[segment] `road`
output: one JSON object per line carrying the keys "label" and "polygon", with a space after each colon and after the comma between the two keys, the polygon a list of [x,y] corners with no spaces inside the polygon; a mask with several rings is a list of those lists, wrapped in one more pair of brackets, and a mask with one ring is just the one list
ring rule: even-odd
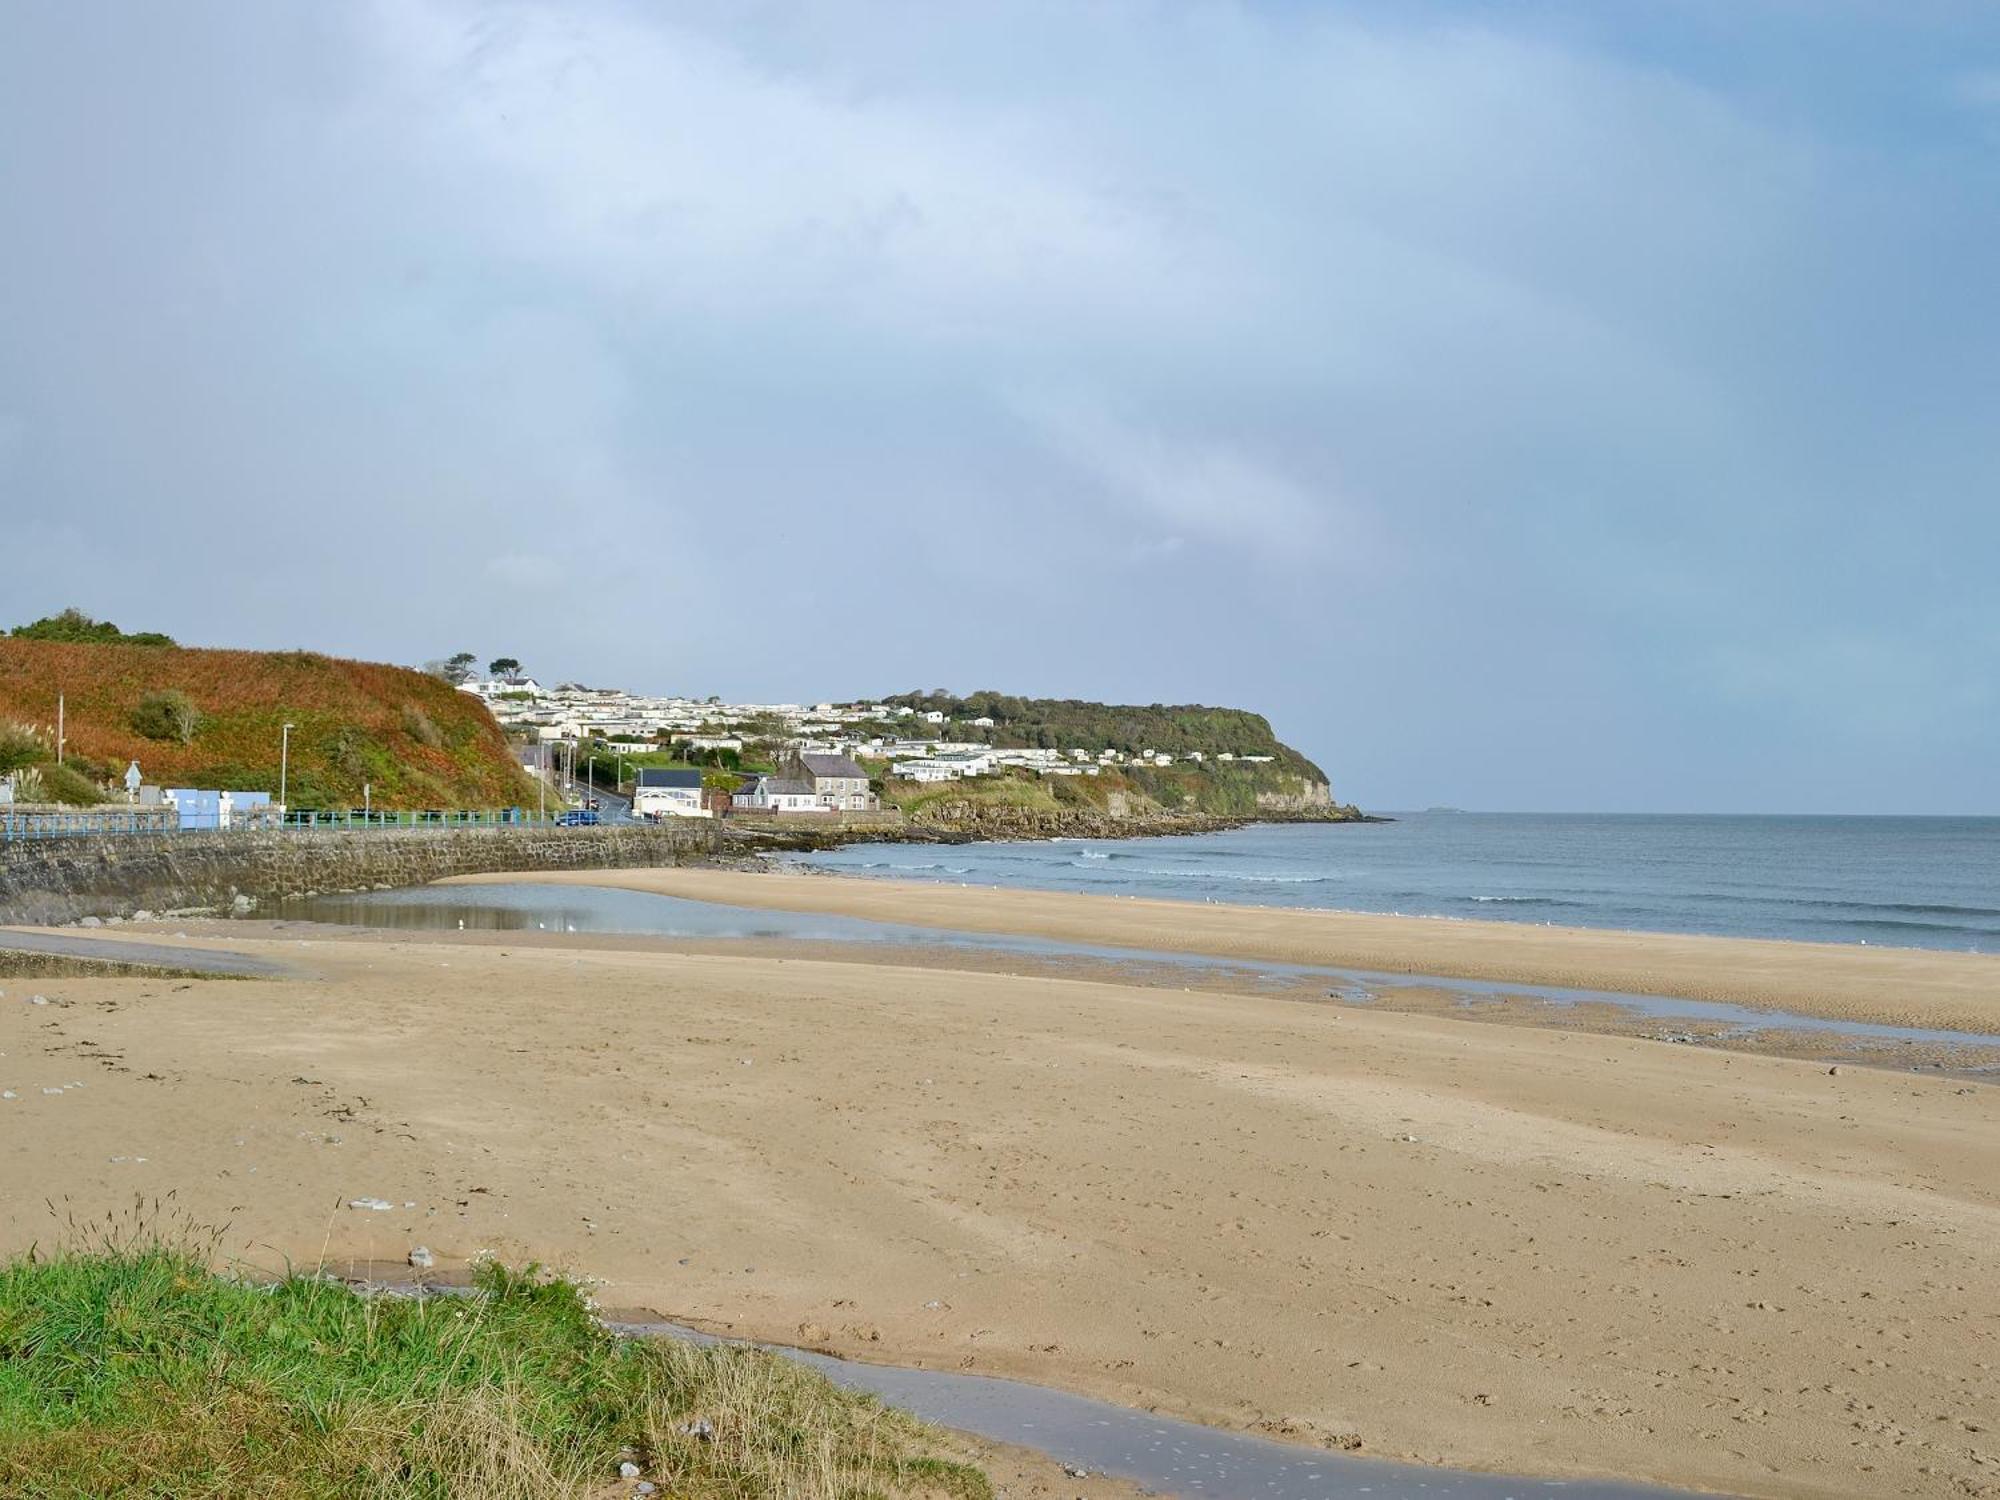
{"label": "road", "polygon": [[[633,821],[630,798],[601,786],[589,788],[589,795],[596,797],[603,821],[607,823],[620,823]],[[579,782],[577,789],[580,793],[585,790],[583,782]]]}

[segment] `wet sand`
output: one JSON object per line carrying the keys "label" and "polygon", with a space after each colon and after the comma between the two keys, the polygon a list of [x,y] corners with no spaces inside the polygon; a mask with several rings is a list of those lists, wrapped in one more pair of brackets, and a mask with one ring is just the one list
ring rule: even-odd
{"label": "wet sand", "polygon": [[[1328,975],[1271,970],[1248,960],[1127,958],[1058,950],[1043,953],[948,943],[871,942],[782,938],[713,938],[626,933],[439,928],[425,933],[425,940],[447,944],[562,947],[615,951],[752,956],[1054,978],[1287,999],[1303,1004],[1357,1006],[1491,1024],[1556,1028],[1835,1064],[1929,1072],[1984,1084],[2000,1084],[2000,1035],[1904,1039],[1871,1036],[1851,1028],[1858,1023],[1831,1019],[1811,1027],[1785,1024],[1782,1011],[1751,1012],[1771,1019],[1768,1023],[1656,1014],[1610,999],[1553,1001],[1531,991],[1470,994],[1450,983],[1411,979],[1391,984],[1329,980]],[[292,918],[181,921],[179,928],[292,939],[329,935],[328,924]],[[348,940],[389,942],[408,937],[412,928],[343,925],[335,929]]]}
{"label": "wet sand", "polygon": [[[536,873],[536,883],[604,886],[754,907],[836,914],[925,926],[1320,966],[1677,996],[1851,1020],[2000,1034],[2000,957],[1908,949],[1709,937],[1207,904],[793,873],[677,868]],[[519,875],[455,876],[444,884],[518,882]]]}
{"label": "wet sand", "polygon": [[[2000,1408],[2000,1091],[1945,1078],[1849,1069],[1576,1032],[1126,982],[718,951],[685,954],[544,934],[531,941],[240,936],[214,922],[187,940],[293,964],[302,980],[37,979],[42,1008],[0,983],[0,1183],[6,1250],[60,1237],[60,1212],[87,1216],[170,1191],[246,1260],[397,1259],[421,1241],[452,1265],[483,1251],[554,1263],[602,1279],[602,1300],[715,1329],[896,1362],[1021,1377],[1133,1405],[1380,1456],[1546,1475],[1615,1476],[1753,1495],[1979,1495],[2000,1481],[1992,1413]],[[396,1204],[383,1214],[345,1207],[363,1196]]]}

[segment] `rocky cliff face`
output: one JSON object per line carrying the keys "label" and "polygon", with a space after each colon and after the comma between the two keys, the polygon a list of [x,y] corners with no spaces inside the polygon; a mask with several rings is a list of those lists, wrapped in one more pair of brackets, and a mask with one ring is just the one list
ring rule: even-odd
{"label": "rocky cliff face", "polygon": [[1275,789],[1256,793],[1256,802],[1260,811],[1306,813],[1331,810],[1334,806],[1328,783],[1302,778],[1297,778],[1295,791]]}

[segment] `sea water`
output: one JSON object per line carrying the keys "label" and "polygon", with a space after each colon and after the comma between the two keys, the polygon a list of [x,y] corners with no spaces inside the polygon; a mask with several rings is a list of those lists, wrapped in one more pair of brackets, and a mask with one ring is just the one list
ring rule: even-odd
{"label": "sea water", "polygon": [[1643,930],[2000,952],[2000,818],[1814,817],[1424,813],[1383,823],[1254,825],[1220,833],[1162,838],[966,844],[859,844],[799,857],[808,865],[840,873],[1175,899]]}

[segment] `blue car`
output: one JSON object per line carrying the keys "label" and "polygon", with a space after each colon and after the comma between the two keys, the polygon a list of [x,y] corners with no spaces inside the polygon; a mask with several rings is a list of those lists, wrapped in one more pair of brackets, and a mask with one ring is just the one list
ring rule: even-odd
{"label": "blue car", "polygon": [[558,826],[569,827],[600,825],[601,820],[600,814],[594,810],[570,810],[560,814],[556,820]]}

